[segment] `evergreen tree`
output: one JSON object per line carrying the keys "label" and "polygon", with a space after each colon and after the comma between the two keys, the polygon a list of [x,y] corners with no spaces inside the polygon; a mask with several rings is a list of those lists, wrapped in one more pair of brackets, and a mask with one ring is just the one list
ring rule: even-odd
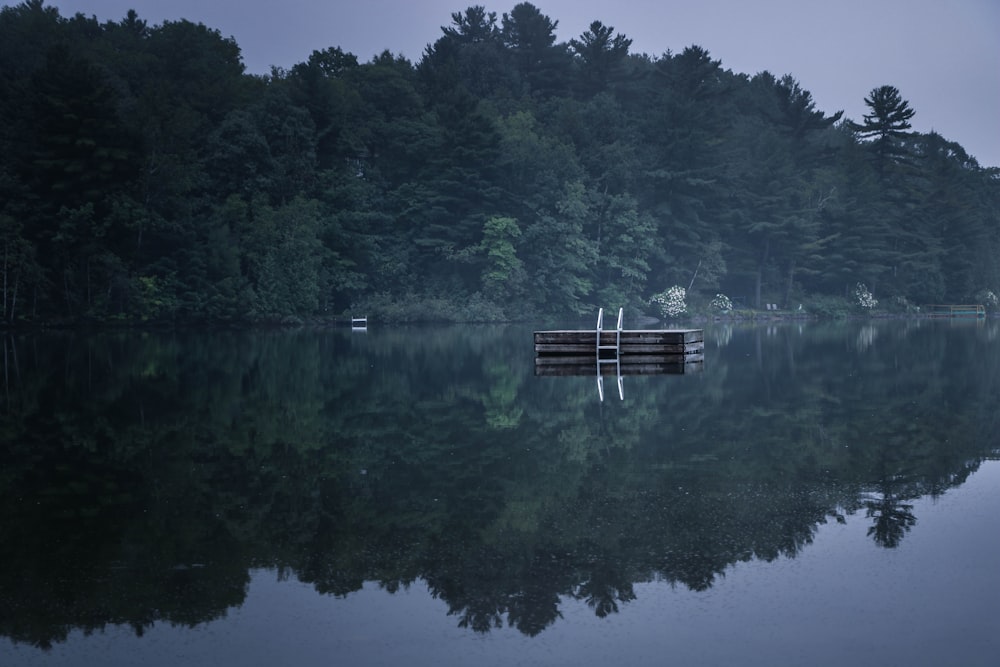
{"label": "evergreen tree", "polygon": [[606,26],[599,21],[594,21],[579,39],[571,39],[569,45],[572,52],[581,62],[582,76],[582,88],[585,96],[591,96],[605,89],[610,81],[621,69],[627,57],[632,41],[620,33],[615,35],[613,26]]}
{"label": "evergreen tree", "polygon": [[916,113],[902,97],[899,90],[891,85],[884,85],[873,89],[864,100],[865,105],[870,109],[870,113],[864,114],[862,124],[850,124],[863,140],[873,140],[873,147],[878,171],[882,173],[888,161],[898,159],[906,154],[900,143],[909,136],[907,132],[911,127],[909,121]]}
{"label": "evergreen tree", "polygon": [[503,43],[510,51],[515,66],[527,86],[525,93],[546,96],[559,94],[564,90],[566,76],[569,72],[570,57],[565,45],[555,44],[555,30],[558,24],[529,2],[521,2],[502,17],[501,38]]}

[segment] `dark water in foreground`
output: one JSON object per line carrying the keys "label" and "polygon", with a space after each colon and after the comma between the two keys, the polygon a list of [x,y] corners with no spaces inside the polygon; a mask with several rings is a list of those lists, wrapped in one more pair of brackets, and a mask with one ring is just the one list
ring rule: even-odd
{"label": "dark water in foreground", "polygon": [[593,377],[535,378],[530,327],[458,327],[247,333],[57,335],[5,338],[0,424],[0,665],[699,665],[995,665],[1000,638],[1000,322],[913,321],[707,329],[704,369],[698,374],[624,378],[624,401],[613,388],[602,404]]}

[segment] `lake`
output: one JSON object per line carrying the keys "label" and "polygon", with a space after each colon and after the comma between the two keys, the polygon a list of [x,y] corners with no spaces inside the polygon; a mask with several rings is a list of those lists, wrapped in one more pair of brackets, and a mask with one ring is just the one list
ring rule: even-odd
{"label": "lake", "polygon": [[708,325],[701,372],[627,377],[600,401],[594,377],[535,377],[531,326],[371,327],[364,333],[347,329],[21,335],[4,337],[0,440],[0,665],[241,665],[995,665],[1000,640],[1000,321],[909,320]]}

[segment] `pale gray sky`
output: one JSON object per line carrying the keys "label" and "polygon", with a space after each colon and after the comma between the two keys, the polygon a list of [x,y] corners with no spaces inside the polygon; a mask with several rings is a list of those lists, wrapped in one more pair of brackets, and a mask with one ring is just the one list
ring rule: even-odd
{"label": "pale gray sky", "polygon": [[[856,121],[867,111],[862,99],[875,87],[888,84],[897,87],[916,112],[912,122],[916,131],[935,131],[959,143],[984,166],[1000,166],[1000,0],[715,0],[537,0],[532,3],[558,24],[557,37],[562,42],[578,36],[596,19],[633,39],[632,51],[657,56],[695,44],[704,48],[727,69],[752,75],[765,69],[778,76],[790,73],[812,94],[818,108],[830,114],[841,109]],[[518,1],[455,0],[45,0],[68,16],[77,12],[119,21],[130,7],[151,24],[183,18],[204,23],[238,42],[249,73],[266,73],[272,64],[286,68],[306,60],[313,50],[337,46],[356,55],[363,63],[386,48],[417,62],[424,48],[441,36],[440,26],[450,25],[450,15],[477,3],[500,15],[511,10]]]}

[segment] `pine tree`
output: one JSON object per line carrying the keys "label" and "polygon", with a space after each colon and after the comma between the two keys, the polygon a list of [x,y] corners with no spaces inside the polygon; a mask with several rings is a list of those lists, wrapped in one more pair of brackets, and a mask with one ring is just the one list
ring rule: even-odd
{"label": "pine tree", "polygon": [[906,154],[899,143],[910,135],[907,131],[912,127],[909,121],[915,114],[908,101],[902,98],[898,89],[887,84],[872,90],[864,101],[872,113],[863,115],[863,124],[850,123],[852,127],[862,139],[874,139],[873,144],[877,168],[881,174],[887,161],[900,158]]}

